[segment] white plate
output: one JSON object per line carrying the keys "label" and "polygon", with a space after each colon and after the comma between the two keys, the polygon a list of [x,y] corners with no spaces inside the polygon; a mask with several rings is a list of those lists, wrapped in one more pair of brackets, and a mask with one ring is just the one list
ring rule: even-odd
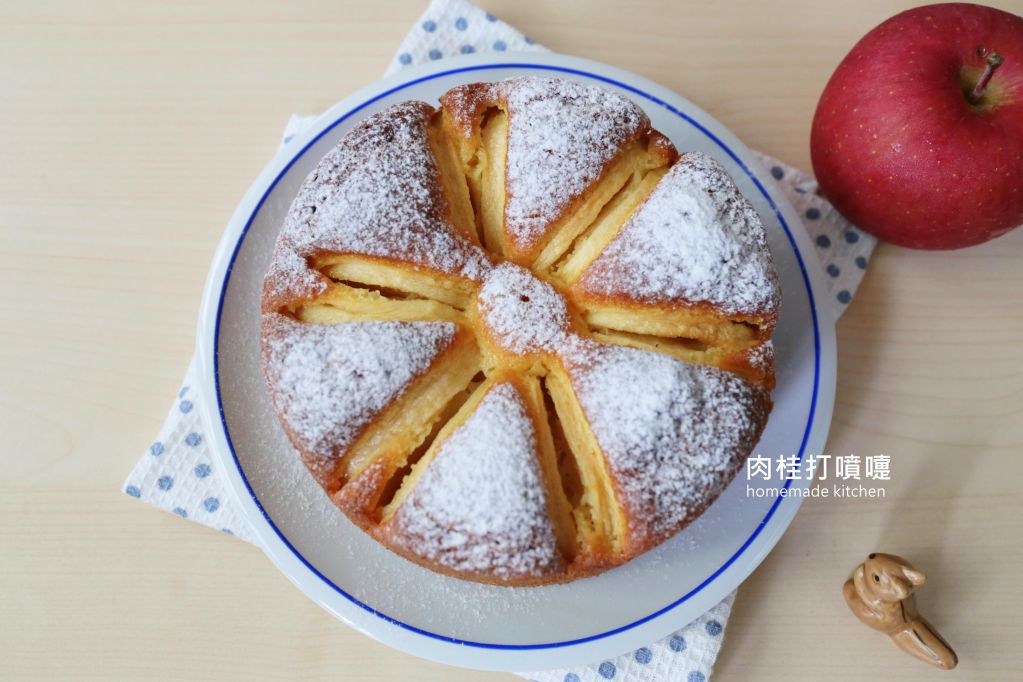
{"label": "white plate", "polygon": [[[774,410],[757,451],[766,455],[820,453],[832,414],[836,362],[833,317],[813,248],[795,212],[750,151],[718,122],[680,96],[636,75],[591,61],[549,54],[506,54],[451,59],[385,79],[352,95],[325,113],[310,130],[288,143],[255,181],[231,219],[212,264],[205,288],[197,344],[209,412],[204,415],[216,458],[240,506],[269,557],[309,597],[342,620],[379,641],[418,656],[460,666],[508,671],[537,670],[593,662],[644,646],[685,625],[732,591],[764,558],[783,533],[799,506],[798,498],[750,498],[743,473],[697,522],[661,547],[603,575],[558,586],[510,589],[461,581],[430,572],[393,554],[350,524],[308,476],[280,430],[263,383],[259,357],[259,296],[274,240],[299,185],[321,157],[360,119],[399,101],[417,99],[433,103],[449,88],[468,82],[524,75],[555,76],[600,84],[634,99],[680,150],[704,150],[722,162],[763,217],[782,282],[783,309],[776,335],[778,384]],[[778,486],[760,481],[754,487]]]}

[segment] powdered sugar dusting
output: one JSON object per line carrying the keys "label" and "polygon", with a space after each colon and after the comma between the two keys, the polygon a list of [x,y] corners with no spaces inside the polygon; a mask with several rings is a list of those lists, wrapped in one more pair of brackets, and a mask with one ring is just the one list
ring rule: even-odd
{"label": "powdered sugar dusting", "polygon": [[539,467],[534,427],[516,387],[508,383],[498,383],[489,390],[470,417],[440,446],[436,456],[390,522],[390,533],[395,542],[419,556],[457,571],[486,573],[502,579],[545,575],[562,569]]}
{"label": "powdered sugar dusting", "polygon": [[324,286],[318,274],[308,270],[307,258],[324,252],[376,256],[451,275],[477,280],[490,264],[485,252],[458,232],[449,219],[450,212],[430,146],[427,127],[433,108],[421,102],[404,102],[373,115],[344,135],[336,147],[326,154],[302,186],[286,218],[267,280],[266,291],[268,298],[301,297]]}
{"label": "powdered sugar dusting", "polygon": [[[771,403],[766,392],[723,370],[689,364],[664,354],[596,342],[574,333],[568,302],[551,283],[510,262],[497,264],[454,225],[429,140],[432,107],[409,101],[370,117],[344,136],[305,181],[287,216],[264,285],[264,308],[273,311],[324,292],[330,282],[309,265],[327,253],[363,255],[477,283],[475,306],[467,315],[478,334],[512,355],[543,354],[529,367],[562,363],[604,456],[629,519],[629,541],[638,552],[670,536],[694,518],[730,482],[764,426]],[[557,548],[537,448],[537,431],[518,383],[493,383],[468,419],[446,439],[392,519],[373,533],[382,541],[451,571],[508,581],[564,574],[565,563]],[[678,162],[574,286],[575,293],[619,296],[639,302],[709,303],[729,314],[773,314],[778,307],[778,286],[760,219],[717,162],[694,152]],[[276,411],[311,472],[325,485],[338,461],[380,413],[399,399],[453,342],[460,326],[449,322],[365,321],[333,325],[303,324],[274,311],[263,315],[263,365]],[[510,242],[517,250],[531,249],[627,146],[650,130],[648,118],[634,103],[612,92],[570,80],[523,78],[454,90],[442,99],[460,127],[469,131],[497,101],[509,114],[505,219]],[[752,367],[771,366],[770,341],[744,352]],[[496,362],[503,372],[522,365],[502,354]]]}
{"label": "powdered sugar dusting", "polygon": [[488,273],[478,294],[478,308],[483,321],[494,340],[506,349],[518,354],[526,354],[543,351],[553,351],[567,331],[569,320],[566,300],[549,284],[527,270],[508,261],[495,267]]}
{"label": "powdered sugar dusting", "polygon": [[773,341],[769,339],[747,350],[746,355],[748,361],[751,367],[759,369],[768,369],[774,366],[774,348]]}
{"label": "powdered sugar dusting", "polygon": [[439,98],[442,107],[451,117],[456,129],[467,139],[472,137],[474,133],[478,131],[478,127],[488,107],[493,104],[497,97],[496,84],[492,83],[479,82],[459,86],[447,91]]}
{"label": "powdered sugar dusting", "polygon": [[606,89],[570,80],[539,78],[515,78],[497,83],[497,92],[507,103],[509,119],[506,183],[508,195],[505,210],[506,225],[509,235],[520,248],[528,249],[540,241],[551,223],[560,217],[569,204],[599,178],[608,162],[649,127],[649,121],[642,109],[628,99]]}
{"label": "powdered sugar dusting", "polygon": [[620,499],[636,525],[632,530],[633,535],[653,542],[679,530],[728,484],[745,459],[766,420],[769,403],[766,393],[725,371],[711,367],[692,365],[659,353],[599,343],[576,337],[564,346],[565,363],[583,411],[603,451],[618,488]]}
{"label": "powdered sugar dusting", "polygon": [[771,314],[776,312],[780,301],[779,289],[763,226],[755,209],[741,194],[722,166],[704,153],[687,153],[666,175],[606,249],[584,272],[576,285],[583,291],[655,303],[710,303],[728,314]]}
{"label": "powdered sugar dusting", "polygon": [[275,312],[263,315],[263,342],[264,364],[275,408],[300,450],[309,458],[318,459],[321,467],[328,467],[332,460],[342,455],[374,417],[403,393],[413,380],[427,369],[440,352],[451,345],[457,326],[449,322],[415,322],[373,321],[331,325],[299,323]]}

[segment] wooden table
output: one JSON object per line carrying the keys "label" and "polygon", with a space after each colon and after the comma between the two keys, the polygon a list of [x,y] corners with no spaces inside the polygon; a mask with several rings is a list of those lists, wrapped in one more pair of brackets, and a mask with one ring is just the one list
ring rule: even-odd
{"label": "wooden table", "polygon": [[[284,121],[291,112],[316,112],[379,76],[423,8],[423,0],[278,3],[252,0],[243,3],[7,2],[0,8],[0,113],[5,149],[0,170],[2,325],[0,329],[0,598],[0,677],[12,679],[261,679],[474,680],[514,678],[450,669],[391,651],[336,622],[293,588],[254,547],[141,505],[118,491],[128,470],[155,435],[192,352],[199,293],[215,245],[234,205],[272,153]],[[956,253],[919,253],[886,246],[879,248],[860,292],[841,321],[838,394],[829,453],[891,454],[893,473],[886,500],[809,500],[775,551],[741,589],[714,680],[921,680],[941,677],[854,621],[841,600],[839,585],[865,553],[880,548],[910,556],[930,576],[920,606],[961,653],[957,680],[1018,680],[1021,624],[1020,548],[1023,423],[1023,239],[1023,229],[991,243]],[[858,37],[909,1],[825,0],[612,3],[487,0],[482,4],[544,45],[632,70],[686,95],[718,117],[751,146],[808,169],[807,135],[816,99],[835,65]]]}

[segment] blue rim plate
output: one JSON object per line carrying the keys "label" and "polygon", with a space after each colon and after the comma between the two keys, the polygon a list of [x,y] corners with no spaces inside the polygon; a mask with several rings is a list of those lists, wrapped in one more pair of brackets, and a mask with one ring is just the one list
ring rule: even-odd
{"label": "blue rim plate", "polygon": [[522,53],[455,58],[402,73],[362,89],[330,109],[308,131],[291,140],[257,178],[234,213],[214,257],[204,291],[197,340],[207,431],[213,436],[213,452],[235,498],[268,556],[311,599],[348,624],[390,646],[436,661],[473,668],[512,671],[558,668],[597,661],[644,646],[682,627],[732,591],[759,564],[782,535],[799,507],[801,497],[779,495],[779,489],[808,488],[810,481],[747,481],[743,473],[699,520],[661,547],[605,575],[558,586],[513,589],[481,585],[437,575],[391,554],[348,522],[305,473],[278,426],[262,383],[258,349],[259,291],[275,236],[300,183],[326,151],[357,121],[396,102],[417,98],[434,104],[441,93],[461,83],[523,75],[555,76],[598,83],[632,98],[648,112],[655,127],[669,136],[680,150],[704,150],[722,162],[764,219],[782,283],[783,311],[775,337],[779,380],[772,417],[756,452],[771,457],[822,452],[833,408],[836,363],[834,317],[813,247],[792,207],[752,153],[717,121],[681,96],[636,75],[592,61],[551,54]]}

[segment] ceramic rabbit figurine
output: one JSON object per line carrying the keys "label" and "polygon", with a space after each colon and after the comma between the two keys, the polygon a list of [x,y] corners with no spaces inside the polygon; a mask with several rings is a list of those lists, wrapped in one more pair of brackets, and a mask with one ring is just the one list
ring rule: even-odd
{"label": "ceramic rabbit figurine", "polygon": [[942,669],[953,669],[959,660],[951,647],[916,610],[912,592],[925,582],[925,576],[905,560],[895,555],[872,552],[863,564],[859,565],[843,586],[844,598],[853,612],[864,624],[889,635],[900,649],[913,656]]}

